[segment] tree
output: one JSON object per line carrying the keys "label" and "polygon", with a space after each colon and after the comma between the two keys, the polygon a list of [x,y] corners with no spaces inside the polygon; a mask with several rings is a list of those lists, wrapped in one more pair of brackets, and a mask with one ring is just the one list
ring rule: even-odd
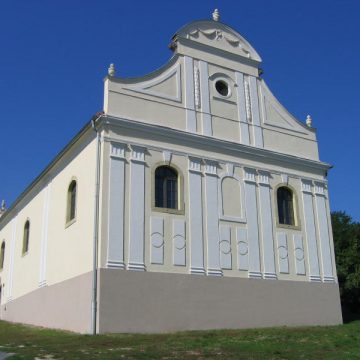
{"label": "tree", "polygon": [[335,252],[337,271],[339,283],[341,300],[344,320],[351,320],[356,318],[360,318],[360,222],[354,222],[351,217],[344,212],[340,211],[336,211],[331,214],[333,231]]}

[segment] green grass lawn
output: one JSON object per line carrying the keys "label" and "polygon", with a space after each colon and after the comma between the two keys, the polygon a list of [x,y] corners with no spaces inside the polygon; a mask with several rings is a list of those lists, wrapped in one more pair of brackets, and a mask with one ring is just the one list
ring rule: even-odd
{"label": "green grass lawn", "polygon": [[7,323],[0,321],[0,351],[16,353],[11,359],[82,359],[195,359],[317,359],[360,359],[360,321],[353,322],[345,325],[328,327],[275,328],[244,330],[197,331],[166,334],[118,334],[90,336]]}

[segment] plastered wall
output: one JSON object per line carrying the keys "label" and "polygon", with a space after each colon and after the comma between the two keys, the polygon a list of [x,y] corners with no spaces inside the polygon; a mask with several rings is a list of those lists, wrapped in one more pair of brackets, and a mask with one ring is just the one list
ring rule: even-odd
{"label": "plastered wall", "polygon": [[[189,273],[213,276],[229,276],[286,280],[335,282],[336,278],[327,193],[327,182],[322,175],[308,169],[300,170],[294,161],[293,166],[284,166],[282,162],[258,160],[244,154],[242,158],[230,155],[225,152],[217,152],[186,146],[186,141],[167,143],[162,137],[124,129],[119,126],[109,127],[104,144],[104,183],[110,187],[103,187],[103,204],[101,262],[102,267],[163,272]],[[176,212],[154,208],[154,174],[156,166],[169,165],[178,171],[179,175],[182,211]],[[295,226],[285,226],[278,223],[276,191],[279,186],[287,186],[294,191]]]}
{"label": "plastered wall", "polygon": [[[92,270],[94,197],[95,181],[95,153],[96,149],[94,137],[91,133],[85,135],[80,142],[76,143],[37,183],[11,211],[0,231],[0,239],[5,240],[6,246],[4,267],[0,272],[0,276],[2,287],[2,303],[14,300],[40,287],[52,285],[88,272]],[[68,187],[74,178],[77,182],[77,193],[76,214],[75,221],[67,225],[66,216]],[[24,226],[26,221],[30,221],[29,252],[23,253]]]}

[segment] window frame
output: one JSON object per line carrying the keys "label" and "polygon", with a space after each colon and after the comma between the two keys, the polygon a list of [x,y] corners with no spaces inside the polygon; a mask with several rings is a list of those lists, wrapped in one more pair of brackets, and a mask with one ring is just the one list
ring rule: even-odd
{"label": "window frame", "polygon": [[[165,162],[160,162],[155,164],[152,168],[151,176],[152,188],[152,211],[167,213],[174,214],[182,215],[185,213],[184,198],[184,184],[183,175],[180,169],[175,165],[171,163]],[[155,180],[156,170],[160,167],[164,167],[162,166],[168,167],[176,171],[177,175],[177,209],[170,208],[158,207],[154,204],[156,204],[156,178]]]}
{"label": "window frame", "polygon": [[[22,252],[22,256],[24,256],[28,254],[29,253],[30,235],[31,223],[29,217],[25,222],[23,229],[23,233]],[[27,231],[25,231],[26,229],[27,227]]]}
{"label": "window frame", "polygon": [[[280,228],[290,229],[297,230],[301,230],[301,225],[299,216],[298,205],[298,199],[296,190],[290,185],[286,183],[280,183],[275,187],[274,192],[275,206],[276,222],[276,226]],[[292,195],[293,209],[294,222],[294,225],[280,223],[279,218],[278,190],[283,187],[286,188],[291,191]]]}
{"label": "window frame", "polygon": [[[78,193],[79,185],[78,187],[78,182],[77,178],[73,177],[69,183],[66,194],[66,212],[65,223],[65,227],[69,227],[71,225],[76,222],[77,216]],[[71,187],[72,187],[75,182],[76,189],[75,198],[74,213],[74,217],[70,218],[72,206],[72,194]]]}
{"label": "window frame", "polygon": [[5,258],[6,244],[5,240],[3,240],[1,244],[0,251],[0,271],[2,271],[4,267],[5,262]]}

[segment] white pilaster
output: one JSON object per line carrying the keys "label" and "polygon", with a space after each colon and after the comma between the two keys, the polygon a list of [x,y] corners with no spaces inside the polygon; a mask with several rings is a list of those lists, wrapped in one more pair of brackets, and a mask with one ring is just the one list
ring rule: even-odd
{"label": "white pilaster", "polygon": [[252,117],[252,124],[253,132],[254,146],[262,148],[263,146],[263,137],[260,118],[259,101],[258,90],[257,85],[257,81],[256,77],[252,76],[249,76],[250,94],[251,107]]}
{"label": "white pilaster", "polygon": [[107,268],[125,268],[124,257],[124,208],[125,186],[125,154],[126,144],[111,143],[110,153],[109,188],[109,196],[108,235]]}
{"label": "white pilaster", "polygon": [[248,226],[248,235],[249,243],[248,241],[249,251],[249,278],[262,278],[261,270],[260,265],[260,255],[258,223],[257,205],[256,192],[256,170],[248,168],[244,169],[245,194],[246,210],[246,214]]}
{"label": "white pilaster", "polygon": [[279,270],[280,273],[284,273],[288,274],[289,272],[288,248],[287,241],[287,237],[286,233],[277,233],[278,256]]}
{"label": "white pilaster", "polygon": [[316,212],[317,226],[319,235],[321,254],[321,260],[323,280],[325,282],[334,282],[335,278],[333,272],[333,268],[330,244],[329,225],[327,219],[326,199],[325,194],[325,185],[319,182],[315,182],[315,194]]}
{"label": "white pilaster", "polygon": [[179,219],[173,219],[173,264],[179,266],[185,266],[186,264],[186,237],[185,224],[185,220]]}
{"label": "white pilaster", "polygon": [[244,85],[244,77],[242,73],[236,71],[235,76],[235,80],[237,85],[236,89],[237,97],[237,102],[238,118],[240,129],[240,143],[247,145],[251,144],[250,143],[249,136],[249,127],[246,112],[246,103]]}
{"label": "white pilaster", "polygon": [[129,250],[129,259],[128,270],[136,270],[143,271],[145,270],[144,257],[144,216],[145,208],[144,210],[145,200],[145,149],[137,146],[131,146],[131,153],[130,176],[130,205]]}
{"label": "white pilaster", "polygon": [[263,255],[264,279],[277,279],[275,268],[274,246],[273,229],[273,219],[271,206],[270,189],[269,179],[270,173],[263,171],[259,171],[259,202],[260,218],[262,230],[262,239]]}
{"label": "white pilaster", "polygon": [[163,264],[164,262],[164,219],[160,217],[151,217],[151,237],[150,235],[151,243],[151,263],[154,264]]}
{"label": "white pilaster", "polygon": [[305,229],[307,248],[309,259],[309,280],[317,282],[321,281],[318,256],[317,243],[315,224],[314,215],[313,200],[312,189],[312,182],[307,180],[302,180],[302,193],[304,209]]}
{"label": "white pilaster", "polygon": [[201,167],[201,159],[193,158],[189,158],[189,211],[190,233],[191,267],[190,272],[193,274],[205,274],[204,263],[204,247],[203,240],[202,217],[202,188],[201,184],[202,180]]}
{"label": "white pilaster", "polygon": [[46,286],[46,274],[47,254],[48,232],[49,210],[50,196],[51,182],[49,182],[44,190],[44,200],[43,205],[42,224],[41,233],[40,256],[40,262],[39,283],[39,287]]}
{"label": "white pilaster", "polygon": [[210,102],[209,85],[209,81],[208,66],[207,62],[199,60],[200,82],[201,104],[201,113],[203,134],[209,136],[213,136],[212,124],[212,120],[210,112]]}
{"label": "white pilaster", "polygon": [[185,97],[186,119],[186,123],[187,131],[192,132],[197,132],[196,117],[195,109],[194,86],[194,68],[193,59],[188,56],[184,56],[184,60],[185,92]]}
{"label": "white pilaster", "polygon": [[11,224],[12,229],[11,238],[10,257],[9,268],[9,274],[7,288],[7,301],[11,301],[12,299],[13,278],[14,268],[15,247],[16,243],[17,233],[17,226],[18,214],[16,214],[12,220],[12,226]]}
{"label": "white pilaster", "polygon": [[207,249],[208,253],[207,264],[207,275],[221,276],[222,272],[220,268],[219,233],[218,201],[218,188],[217,163],[210,161],[206,161],[205,168],[205,185],[206,217],[207,241],[208,239]]}

